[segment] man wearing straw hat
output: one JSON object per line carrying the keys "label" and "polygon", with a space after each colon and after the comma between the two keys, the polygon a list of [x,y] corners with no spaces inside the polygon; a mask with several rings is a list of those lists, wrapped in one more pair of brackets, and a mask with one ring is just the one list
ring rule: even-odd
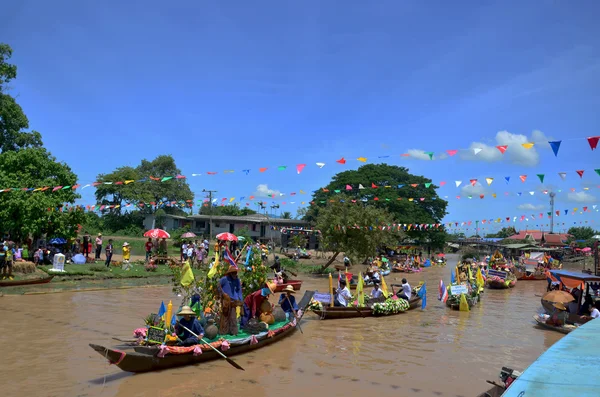
{"label": "man wearing straw hat", "polygon": [[180,340],[179,346],[193,346],[199,343],[199,340],[192,332],[202,338],[204,334],[204,330],[199,321],[195,318],[196,314],[189,306],[183,306],[181,310],[177,315],[182,317],[175,326],[175,330]]}
{"label": "man wearing straw hat", "polygon": [[[298,307],[294,296],[295,292],[292,285],[288,285],[283,291],[279,299],[278,303],[282,309],[286,314],[287,319],[291,319],[294,315],[294,313],[298,313],[299,308]],[[297,315],[300,316],[300,314]]]}
{"label": "man wearing straw hat", "polygon": [[555,309],[551,315],[551,317],[546,320],[546,324],[555,326],[559,327],[563,326],[566,322],[568,315],[567,310],[563,303],[558,302],[553,304],[553,306]]}
{"label": "man wearing straw hat", "polygon": [[248,323],[250,319],[259,317],[261,313],[260,309],[263,302],[268,300],[269,296],[274,293],[272,283],[266,282],[267,287],[266,287],[254,292],[246,297],[244,301],[243,311],[243,315],[241,319],[241,327],[245,327]]}

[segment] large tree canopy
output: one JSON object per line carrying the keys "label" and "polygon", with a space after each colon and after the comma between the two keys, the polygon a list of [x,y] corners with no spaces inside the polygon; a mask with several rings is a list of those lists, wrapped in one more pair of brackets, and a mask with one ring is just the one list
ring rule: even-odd
{"label": "large tree canopy", "polygon": [[258,213],[254,210],[246,207],[241,208],[236,204],[234,205],[216,206],[206,203],[206,207],[203,203],[199,210],[199,214],[206,215],[229,216],[241,216],[254,214]]}
{"label": "large tree canopy", "polygon": [[593,236],[598,234],[599,233],[592,228],[590,227],[572,227],[570,228],[569,228],[567,233],[571,235],[572,235],[572,240],[588,240],[592,238]]}
{"label": "large tree canopy", "polygon": [[[7,94],[8,89],[6,84],[16,77],[17,67],[6,62],[12,56],[12,50],[8,45],[0,44],[0,231],[14,240],[23,240],[30,235],[37,237],[45,233],[51,236],[71,237],[76,233],[77,224],[83,219],[83,212],[79,210],[63,210],[63,204],[73,204],[79,196],[73,191],[72,186],[76,184],[77,177],[65,163],[58,162],[42,145],[41,135],[36,131],[29,132],[23,131],[29,127],[28,120],[22,109],[11,96]],[[32,190],[27,188],[40,188],[47,188]]]}
{"label": "large tree canopy", "polygon": [[[181,172],[176,166],[174,158],[170,155],[161,155],[151,161],[143,160],[138,167],[121,167],[108,174],[101,174],[97,176],[97,182],[114,182],[110,184],[98,184],[95,195],[98,202],[105,205],[119,205],[118,214],[124,204],[130,203],[136,205],[144,203],[139,209],[145,213],[152,213],[154,209],[149,203],[157,203],[184,202],[189,205],[194,197],[186,180],[176,178]],[[165,206],[164,210],[168,213],[181,213],[181,208]],[[170,180],[155,179],[167,176],[172,176]],[[126,182],[122,184],[113,184],[118,181]],[[130,183],[127,181],[135,181]]]}
{"label": "large tree canopy", "polygon": [[[439,197],[436,191],[438,187],[434,185],[430,179],[420,176],[410,174],[407,168],[385,164],[367,164],[355,170],[345,171],[335,175],[327,186],[315,192],[305,219],[314,223],[319,221],[321,211],[331,204],[331,200],[339,203],[342,191],[350,203],[355,200],[355,205],[385,209],[391,216],[392,223],[411,224],[438,224],[446,214],[447,202]],[[434,247],[442,247],[446,237],[445,231],[439,230],[409,230],[406,234],[410,237]],[[352,186],[352,190],[345,189],[347,185]],[[372,224],[376,225],[376,219],[372,219]],[[363,185],[364,189],[359,189],[359,185]],[[378,188],[371,188],[372,184]]]}

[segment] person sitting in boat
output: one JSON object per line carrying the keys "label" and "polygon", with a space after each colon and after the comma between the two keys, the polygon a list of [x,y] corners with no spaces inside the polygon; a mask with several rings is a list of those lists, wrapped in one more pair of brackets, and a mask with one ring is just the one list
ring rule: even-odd
{"label": "person sitting in boat", "polygon": [[200,323],[196,318],[196,313],[188,306],[183,306],[181,310],[177,315],[184,317],[178,321],[175,326],[175,331],[181,341],[177,342],[179,346],[192,346],[196,345],[200,342],[198,337],[192,334],[195,334],[202,338],[204,334],[204,330]]}
{"label": "person sitting in boat", "polygon": [[282,272],[278,272],[276,273],[275,274],[275,280],[274,280],[276,284],[283,284],[284,282],[283,276]]}
{"label": "person sitting in boat", "polygon": [[555,326],[560,327],[565,324],[568,317],[567,309],[564,304],[560,303],[554,303],[553,306],[555,308],[550,316],[551,317],[546,320],[546,324]]}
{"label": "person sitting in boat", "polygon": [[373,284],[373,288],[370,294],[370,297],[374,299],[378,299],[383,296],[383,292],[379,287],[379,282],[375,281]]}
{"label": "person sitting in boat", "polygon": [[339,287],[335,293],[334,306],[339,307],[347,307],[348,303],[352,301],[352,296],[347,286],[347,283],[345,279],[341,279],[339,282]]}
{"label": "person sitting in boat", "polygon": [[407,300],[405,301],[410,301],[410,299],[412,295],[412,289],[406,278],[402,278],[402,291],[397,295],[398,297]]}
{"label": "person sitting in boat", "polygon": [[595,319],[600,317],[600,312],[596,306],[592,305],[589,308],[590,315],[591,319]]}
{"label": "person sitting in boat", "polygon": [[238,276],[238,267],[230,266],[224,276],[219,280],[219,290],[221,298],[221,303],[222,311],[219,329],[221,335],[237,335],[239,330],[237,320],[237,310],[236,308],[243,305],[243,299],[241,282]]}
{"label": "person sitting in boat", "polygon": [[293,287],[289,284],[283,291],[279,299],[278,303],[282,309],[286,313],[286,317],[289,319],[293,318],[295,312],[297,314],[299,309],[294,296],[295,292]]}
{"label": "person sitting in boat", "polygon": [[245,327],[249,320],[260,317],[261,312],[260,308],[264,301],[268,301],[269,296],[274,293],[271,286],[268,282],[266,287],[252,293],[245,298],[243,308],[243,315],[241,319],[241,328]]}

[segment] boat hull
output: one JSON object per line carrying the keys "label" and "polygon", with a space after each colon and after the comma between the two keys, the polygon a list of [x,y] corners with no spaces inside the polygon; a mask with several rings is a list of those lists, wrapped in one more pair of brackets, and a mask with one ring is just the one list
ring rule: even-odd
{"label": "boat hull", "polygon": [[55,276],[51,276],[44,278],[40,279],[26,280],[12,280],[8,281],[4,280],[0,281],[0,287],[20,286],[27,285],[32,285],[49,283],[54,277]]}
{"label": "boat hull", "polygon": [[[384,315],[375,315],[370,307],[359,308],[349,307],[326,307],[325,310],[313,310],[322,320],[333,319],[342,319],[362,317],[383,317]],[[417,297],[413,297],[409,302],[410,305],[408,311],[420,306],[421,298]],[[403,312],[387,315],[384,317],[405,313]]]}
{"label": "boat hull", "polygon": [[289,284],[293,287],[295,291],[299,291],[301,289],[302,281],[303,280],[288,280],[288,282],[287,283],[277,284],[274,290],[274,292],[282,292]]}
{"label": "boat hull", "polygon": [[536,322],[539,327],[546,329],[552,330],[563,334],[567,334],[577,328],[571,328],[559,327],[548,324],[546,324],[545,320],[541,319],[538,315],[534,315],[533,318]]}

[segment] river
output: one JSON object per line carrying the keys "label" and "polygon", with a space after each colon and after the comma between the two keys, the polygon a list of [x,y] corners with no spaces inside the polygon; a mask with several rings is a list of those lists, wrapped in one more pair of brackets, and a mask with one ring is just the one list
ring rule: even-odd
{"label": "river", "polygon": [[[91,349],[87,343],[114,345],[113,336],[130,338],[133,330],[143,325],[143,318],[151,312],[156,312],[161,301],[179,303],[168,287],[0,297],[0,351],[3,363],[0,378],[2,396],[219,396],[232,395],[254,397],[326,395],[333,396],[474,396],[488,389],[484,380],[496,380],[502,365],[522,370],[563,335],[535,328],[531,317],[541,305],[539,295],[545,292],[546,283],[542,281],[519,281],[513,290],[485,290],[480,304],[467,313],[450,310],[437,300],[440,278],[448,285],[450,270],[449,266],[445,268],[428,268],[423,273],[406,275],[411,285],[426,280],[428,295],[426,311],[418,309],[393,317],[323,321],[308,312],[301,325],[304,333],[298,332],[276,344],[234,358],[246,371],[235,370],[223,361],[174,369],[158,373],[132,375],[121,371]],[[302,289],[327,290],[327,278],[305,280]],[[393,273],[385,279],[389,283],[400,283],[403,274]]]}

